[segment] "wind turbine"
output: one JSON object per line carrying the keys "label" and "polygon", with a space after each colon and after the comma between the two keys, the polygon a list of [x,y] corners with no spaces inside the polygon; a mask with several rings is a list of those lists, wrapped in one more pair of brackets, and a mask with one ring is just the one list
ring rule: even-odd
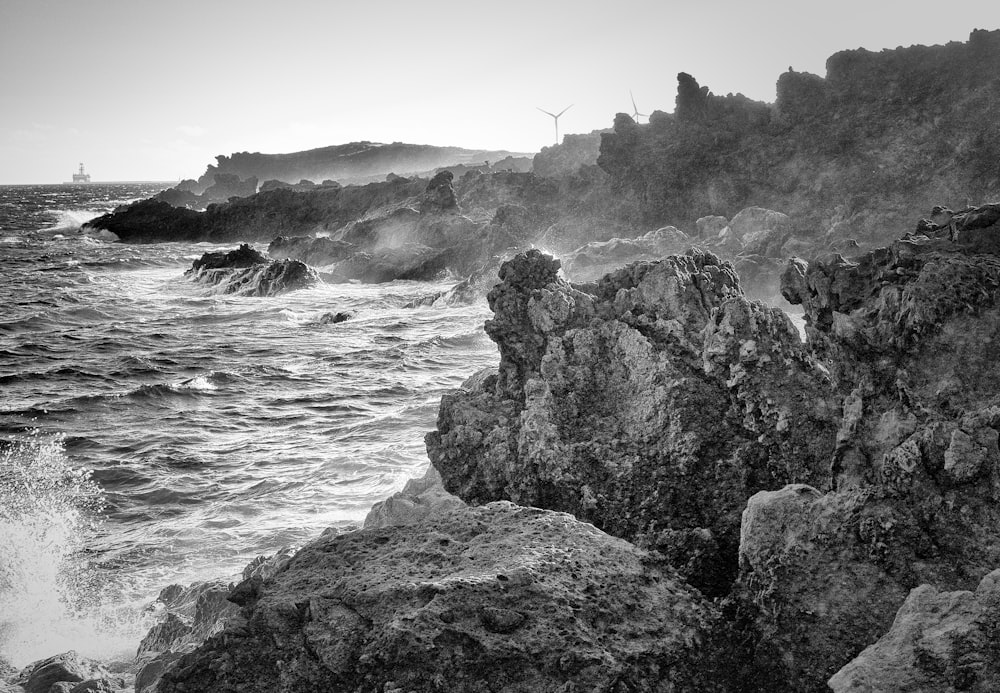
{"label": "wind turbine", "polygon": [[539,107],[535,107],[542,112],[554,118],[555,124],[556,141],[555,142],[558,146],[559,142],[558,121],[559,117],[572,107],[572,104],[564,109],[558,114],[554,114],[544,110]]}
{"label": "wind turbine", "polygon": [[629,91],[632,102],[634,110],[633,115],[633,120],[638,124],[638,119],[641,115],[641,117],[648,117],[648,114],[643,114],[639,113],[634,97],[630,89]]}

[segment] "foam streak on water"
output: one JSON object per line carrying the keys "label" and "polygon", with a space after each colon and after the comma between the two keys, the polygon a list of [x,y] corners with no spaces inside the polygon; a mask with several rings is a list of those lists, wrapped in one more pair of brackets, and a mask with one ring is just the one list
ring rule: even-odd
{"label": "foam streak on water", "polygon": [[[305,542],[329,526],[359,523],[372,503],[394,491],[427,464],[422,435],[434,427],[439,397],[480,368],[497,364],[496,349],[482,331],[487,306],[406,308],[413,299],[448,288],[452,283],[398,282],[386,285],[327,285],[267,299],[222,295],[183,276],[192,261],[206,251],[233,249],[237,244],[122,245],[84,237],[71,228],[52,229],[66,218],[50,211],[100,208],[89,198],[74,206],[61,190],[49,208],[23,191],[0,186],[0,206],[14,202],[31,213],[0,220],[0,273],[0,443],[16,457],[20,469],[50,470],[40,478],[62,478],[72,470],[93,470],[79,489],[97,488],[106,506],[99,524],[77,502],[87,497],[62,486],[65,496],[36,504],[41,510],[18,515],[17,528],[0,533],[0,551],[10,576],[0,595],[9,604],[34,602],[36,614],[52,613],[53,627],[27,613],[5,617],[16,624],[0,634],[0,657],[14,659],[55,654],[60,648],[37,638],[40,631],[73,633],[65,618],[72,617],[92,632],[102,619],[129,624],[142,621],[141,606],[169,583],[230,577],[255,556]],[[34,588],[14,567],[29,564],[35,555],[44,563],[30,569],[45,578]],[[352,312],[353,319],[335,324],[321,320],[329,312]],[[85,650],[78,632],[71,646]]]}

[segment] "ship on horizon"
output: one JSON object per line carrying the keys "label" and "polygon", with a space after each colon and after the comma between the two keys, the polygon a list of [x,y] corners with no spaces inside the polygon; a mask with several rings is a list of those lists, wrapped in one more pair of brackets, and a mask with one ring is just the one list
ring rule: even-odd
{"label": "ship on horizon", "polygon": [[91,178],[90,174],[85,173],[84,168],[84,163],[79,163],[79,172],[72,174],[72,183],[91,183]]}

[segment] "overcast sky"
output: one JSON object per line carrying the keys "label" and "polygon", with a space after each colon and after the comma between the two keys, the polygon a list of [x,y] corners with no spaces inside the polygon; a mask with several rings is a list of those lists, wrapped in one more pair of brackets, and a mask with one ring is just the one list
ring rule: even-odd
{"label": "overcast sky", "polygon": [[200,175],[216,155],[240,151],[287,152],[360,140],[419,143],[532,152],[554,141],[553,121],[535,108],[556,112],[575,104],[559,121],[562,134],[609,127],[617,111],[631,111],[630,89],[642,113],[673,109],[677,71],[687,71],[718,95],[737,91],[757,100],[773,101],[776,78],[789,67],[823,75],[826,58],[838,50],[863,47],[871,50],[966,40],[973,28],[996,29],[1000,24],[994,1],[903,2],[870,1],[630,0],[457,0],[449,3],[414,0],[0,0],[0,183],[62,182],[83,162],[95,180],[172,180]]}

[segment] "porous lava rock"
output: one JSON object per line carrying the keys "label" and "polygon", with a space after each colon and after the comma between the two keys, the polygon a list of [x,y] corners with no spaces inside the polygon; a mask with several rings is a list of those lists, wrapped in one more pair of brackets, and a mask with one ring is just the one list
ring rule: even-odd
{"label": "porous lava rock", "polygon": [[896,690],[917,693],[937,693],[941,691],[972,691],[978,693],[1000,690],[1000,569],[985,576],[974,591],[943,592],[928,584],[913,589],[897,613],[889,631],[876,643],[870,646],[829,680],[829,685],[835,693],[861,693]]}
{"label": "porous lava rock", "polygon": [[1000,563],[996,529],[1000,524],[1000,375],[994,365],[1000,357],[1000,259],[997,242],[998,225],[960,231],[957,241],[914,234],[852,261],[838,256],[811,263],[791,261],[782,280],[785,297],[804,306],[810,346],[823,359],[844,399],[832,459],[833,490],[827,493],[796,487],[754,495],[743,516],[738,593],[753,609],[761,640],[773,648],[792,690],[825,690],[825,681],[888,630],[898,609],[912,589],[925,584],[940,590],[971,590]]}
{"label": "porous lava rock", "polygon": [[242,584],[232,595],[243,607],[243,616],[166,672],[157,687],[158,693],[318,691],[364,693],[391,691],[499,691],[510,693],[643,690],[730,691],[731,678],[714,655],[716,612],[652,555],[564,514],[499,502],[476,508],[461,508],[423,523],[327,535],[307,545],[281,570],[267,580]]}
{"label": "porous lava rock", "polygon": [[779,488],[792,481],[826,485],[840,407],[823,372],[805,350],[787,316],[743,297],[734,269],[709,253],[693,250],[686,255],[632,265],[602,278],[589,293],[575,289],[559,276],[559,261],[532,250],[502,265],[499,282],[487,297],[495,316],[484,327],[501,352],[498,372],[441,399],[437,429],[426,436],[429,457],[442,476],[446,489],[473,505],[501,499],[572,513],[611,534],[657,548],[697,587],[711,594],[725,594],[736,571],[740,516],[747,498],[760,489]]}

